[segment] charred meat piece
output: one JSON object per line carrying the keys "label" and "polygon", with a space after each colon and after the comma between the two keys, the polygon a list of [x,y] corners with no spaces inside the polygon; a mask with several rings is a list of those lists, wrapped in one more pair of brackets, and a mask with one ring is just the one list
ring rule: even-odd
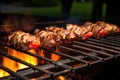
{"label": "charred meat piece", "polygon": [[41,30],[37,29],[35,30],[35,34],[38,38],[39,36],[39,39],[41,43],[41,45],[39,46],[50,49],[51,48],[58,46],[60,43],[61,45],[61,40],[60,36],[53,32],[49,31]]}
{"label": "charred meat piece", "polygon": [[63,28],[61,28],[54,26],[49,26],[51,27],[46,27],[46,28],[47,31],[51,31],[55,33],[61,37],[61,39],[62,43],[66,43],[67,44],[71,43],[72,40],[76,37],[75,34],[72,33]]}
{"label": "charred meat piece", "polygon": [[64,43],[69,44],[73,42],[71,41],[78,40],[84,40],[92,36],[94,36],[96,38],[100,38],[112,33],[120,33],[120,28],[118,26],[111,24],[101,21],[97,21],[96,23],[87,22],[84,24],[80,26],[72,24],[67,24],[66,29],[57,27],[55,26],[46,27],[46,30],[42,30],[36,29],[35,31],[35,35],[30,34],[19,30],[20,31],[16,31],[11,34],[7,37],[7,44],[9,45],[13,45],[13,46],[18,48],[19,49],[25,50],[34,49],[38,48],[40,46],[45,48],[49,48],[49,49],[57,46],[61,44],[62,43]]}
{"label": "charred meat piece", "polygon": [[12,45],[17,48],[20,49],[24,50],[35,49],[39,47],[40,45],[40,43],[39,38],[34,35],[32,35],[28,33],[21,31],[14,31],[16,32],[12,32],[12,34],[10,34],[7,38],[7,43],[8,45]]}
{"label": "charred meat piece", "polygon": [[104,29],[109,33],[107,34],[114,33],[119,33],[120,32],[120,28],[116,25],[108,23],[101,21],[97,21],[96,24],[102,26],[104,26]]}
{"label": "charred meat piece", "polygon": [[83,26],[87,28],[89,31],[93,32],[94,37],[96,38],[100,38],[105,36],[111,33],[115,33],[120,32],[120,28],[119,28],[115,25],[111,24],[101,21],[97,21],[96,23],[86,22]]}
{"label": "charred meat piece", "polygon": [[87,28],[89,31],[93,32],[93,36],[98,39],[107,35],[108,32],[106,32],[108,31],[104,29],[105,25],[100,24],[102,25],[96,23],[86,22],[83,26]]}
{"label": "charred meat piece", "polygon": [[106,35],[106,31],[104,30],[104,26],[99,25],[95,24],[90,23],[92,24],[89,23],[89,26],[88,23],[85,23],[84,27],[88,28],[86,29],[88,30],[92,32],[93,32],[93,36],[96,38],[98,38],[102,37]]}
{"label": "charred meat piece", "polygon": [[76,35],[76,39],[83,40],[84,40],[92,36],[93,34],[93,33],[85,28],[85,27],[71,24],[67,24],[66,29],[70,32]]}

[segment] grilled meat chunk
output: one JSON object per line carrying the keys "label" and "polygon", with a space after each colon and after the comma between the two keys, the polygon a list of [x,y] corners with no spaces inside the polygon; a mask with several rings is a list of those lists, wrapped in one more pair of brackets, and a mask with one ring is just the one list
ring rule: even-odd
{"label": "grilled meat chunk", "polygon": [[83,40],[84,40],[92,36],[93,34],[93,33],[85,28],[85,27],[71,24],[67,24],[66,29],[70,32],[76,35],[76,39]]}
{"label": "grilled meat chunk", "polygon": [[86,29],[92,32],[93,32],[93,36],[96,38],[100,38],[112,33],[116,33],[120,32],[120,28],[118,26],[111,24],[101,21],[97,21],[96,23],[86,22],[83,26],[86,28],[88,28]]}
{"label": "grilled meat chunk", "polygon": [[109,33],[107,34],[114,33],[119,33],[120,32],[120,28],[116,25],[108,23],[101,21],[97,21],[96,24],[102,26],[104,26],[104,29]]}
{"label": "grilled meat chunk", "polygon": [[67,44],[71,43],[71,41],[75,38],[75,34],[72,33],[63,28],[61,28],[54,26],[49,26],[51,27],[46,27],[46,30],[49,31],[53,32],[60,36],[61,38],[62,43],[66,43]]}
{"label": "grilled meat chunk", "polygon": [[35,34],[38,38],[39,36],[39,42],[40,40],[41,44],[40,46],[46,48],[52,48],[58,46],[60,43],[61,45],[61,40],[60,36],[53,32],[49,31],[41,30],[37,29],[35,30]]}
{"label": "grilled meat chunk", "polygon": [[16,31],[11,34],[7,37],[7,44],[9,45],[13,45],[13,46],[18,48],[19,49],[27,50],[32,49],[38,48],[40,46],[45,48],[49,48],[49,49],[57,46],[63,43],[69,44],[73,42],[71,41],[78,40],[83,40],[87,39],[92,36],[94,36],[94,37],[99,39],[100,38],[105,36],[109,34],[116,33],[120,33],[120,28],[118,26],[111,24],[101,21],[97,21],[96,23],[87,22],[84,24],[80,26],[72,24],[68,24],[66,25],[66,29],[57,27],[56,26],[52,26],[46,27],[46,30],[42,30],[36,29],[35,31],[35,35],[31,35],[31,34],[18,30],[20,31]]}
{"label": "grilled meat chunk", "polygon": [[21,31],[14,31],[16,32],[12,32],[12,34],[10,34],[7,38],[7,43],[8,45],[12,45],[17,48],[20,49],[24,50],[35,49],[39,47],[40,45],[40,43],[39,38],[34,35],[32,35],[28,33]]}

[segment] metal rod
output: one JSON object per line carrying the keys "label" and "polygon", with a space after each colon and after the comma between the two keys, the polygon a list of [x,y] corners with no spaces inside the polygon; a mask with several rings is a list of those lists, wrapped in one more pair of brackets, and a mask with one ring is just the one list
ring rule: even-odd
{"label": "metal rod", "polygon": [[71,51],[77,52],[83,55],[88,56],[99,59],[104,59],[102,58],[97,56],[87,53],[81,51],[71,48],[70,48],[63,46],[58,46],[64,48]]}
{"label": "metal rod", "polygon": [[[90,47],[99,49],[103,49],[104,51],[104,47],[100,47],[95,45],[84,43],[76,41],[74,41],[74,43],[87,46]],[[93,49],[87,48],[91,51],[94,51],[100,54],[108,56],[114,56],[112,55],[102,51],[100,51]]]}
{"label": "metal rod", "polygon": [[[95,40],[90,40],[90,42],[97,42],[96,46],[97,45],[105,47],[114,49],[119,50],[120,50],[120,47],[120,46],[120,45],[119,44],[115,44],[113,43],[107,42],[108,45],[104,44],[107,43],[105,41]],[[111,46],[112,43],[114,46]],[[119,46],[117,47],[115,46]]]}
{"label": "metal rod", "polygon": [[[37,66],[39,69],[39,67],[44,69],[51,70],[55,69],[55,68],[59,70],[59,69],[58,65],[57,67],[54,65],[50,63],[51,64],[48,64]],[[23,70],[25,71],[21,70],[16,73],[22,74],[21,73],[23,73],[23,75],[25,75],[34,74],[34,73],[33,69],[29,69],[31,68],[27,69]],[[65,59],[66,60],[61,60],[56,62],[56,63],[61,65],[64,64],[70,64],[75,62],[75,60]],[[74,71],[75,68],[76,70],[76,67],[78,68],[77,69],[81,69],[88,66],[87,64],[82,64],[84,65],[77,66],[75,67],[72,69],[72,71],[69,69],[65,70],[65,72],[66,73]],[[43,80],[45,80],[43,79],[47,77],[44,76],[41,76],[37,79],[40,80],[38,79]],[[58,74],[61,75],[61,71],[59,74],[59,72],[54,72],[56,73],[52,76],[57,76]],[[76,56],[76,57],[81,59],[81,57],[80,56]],[[64,71],[64,70],[62,71],[63,73]],[[41,74],[40,71],[39,74]],[[36,72],[38,72],[37,70]],[[47,75],[46,74],[46,76],[47,76]],[[49,77],[50,79],[50,76]]]}
{"label": "metal rod", "polygon": [[44,57],[42,57],[36,54],[26,51],[14,48],[14,47],[8,45],[3,42],[0,42],[1,45],[6,46],[13,49],[24,53],[25,54],[26,54],[36,57],[40,59],[42,59],[53,64],[57,66],[59,66],[63,68],[68,69],[68,68],[71,69],[73,68],[64,64],[62,66],[58,64],[52,60]]}
{"label": "metal rod", "polygon": [[40,72],[46,73],[50,75],[53,75],[53,73],[47,70],[41,69],[43,68],[38,68],[33,65],[22,60],[10,55],[11,54],[3,53],[5,52],[0,52],[0,54],[11,59],[21,63],[26,65],[30,67],[35,70],[38,70]]}
{"label": "metal rod", "polygon": [[34,80],[47,80],[51,78],[48,76],[42,76],[44,77],[39,77]]}
{"label": "metal rod", "polygon": [[[93,55],[88,53],[82,52],[78,50],[70,48],[63,46],[59,46],[61,47],[71,51],[78,52],[78,53],[88,56],[93,58],[91,59],[100,59],[98,60],[93,61],[95,62],[90,62],[90,65],[96,64],[104,60],[103,58]],[[74,46],[73,44],[72,46]],[[79,48],[81,48],[80,46]],[[78,46],[77,45],[77,47],[78,47]]]}
{"label": "metal rod", "polygon": [[89,64],[90,63],[84,60],[81,60],[77,58],[63,53],[54,51],[52,50],[41,47],[38,47],[49,52],[53,52],[54,53],[68,58],[71,59],[75,60],[80,62]]}
{"label": "metal rod", "polygon": [[[56,66],[57,66],[61,67],[65,69],[65,71],[70,71],[68,72],[72,71],[73,68],[70,66],[64,64],[60,64],[59,62],[59,64],[47,58],[39,56],[39,55],[31,53],[31,52],[24,51],[22,50],[16,49],[11,46],[6,45],[9,47],[13,49],[24,53],[24,54],[28,54],[35,57],[45,60],[55,65]],[[54,73],[55,74],[51,74],[53,75],[51,76],[58,75]],[[59,74],[60,74],[60,73],[59,72]]]}
{"label": "metal rod", "polygon": [[24,76],[13,71],[4,66],[3,67],[0,63],[0,68],[6,71],[12,75],[12,76],[17,77],[20,79],[25,80],[30,80],[30,79]]}
{"label": "metal rod", "polygon": [[[120,48],[120,45],[116,44],[117,43],[112,43],[107,41],[103,41],[104,39],[99,40],[90,38],[87,40],[92,41],[102,43],[109,44],[107,45],[119,46]],[[108,39],[107,38],[107,40],[108,40]],[[114,40],[114,42],[115,42],[115,41]]]}
{"label": "metal rod", "polygon": [[65,69],[69,69],[67,68],[71,69],[73,68],[64,64],[62,66],[58,64],[52,60],[45,57],[42,57],[36,54],[26,51],[18,49],[13,48],[12,46],[7,46],[13,49],[24,53],[25,54],[26,54],[36,57],[40,59],[42,59],[53,64],[57,66],[59,66]]}
{"label": "metal rod", "polygon": [[102,39],[102,41],[106,41],[111,43],[120,44],[120,40],[119,42],[117,41],[115,41],[110,39]]}
{"label": "metal rod", "polygon": [[[120,51],[119,51],[112,49],[111,49],[104,47],[99,46],[99,48],[103,49],[107,51],[110,51],[111,52],[120,54]],[[95,47],[96,43],[90,41],[86,41],[86,42],[94,45]],[[100,44],[97,44],[97,45],[101,45]],[[111,47],[114,48],[114,47],[115,46]],[[105,44],[101,44],[102,45],[103,45]]]}
{"label": "metal rod", "polygon": [[[90,50],[94,52],[96,52],[103,55],[103,54],[106,55],[107,54],[107,57],[109,55],[109,57],[105,58],[103,58],[97,62],[97,60],[95,63],[95,61],[90,64],[94,64],[100,62],[102,60],[103,61],[112,59],[114,56],[113,55],[105,53],[106,52],[98,51],[93,49],[87,48],[81,46],[75,45],[73,45],[74,47],[81,48],[88,50]],[[101,57],[100,56],[100,58],[101,58]]]}
{"label": "metal rod", "polygon": [[[120,36],[113,36],[115,37],[111,36],[108,36],[107,38],[108,40],[120,42]],[[119,33],[119,35],[120,35],[120,34]]]}

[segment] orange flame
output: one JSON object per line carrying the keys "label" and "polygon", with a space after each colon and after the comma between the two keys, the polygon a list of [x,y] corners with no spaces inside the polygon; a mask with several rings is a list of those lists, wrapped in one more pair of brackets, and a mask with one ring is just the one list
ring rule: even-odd
{"label": "orange flame", "polygon": [[[31,23],[35,23],[35,19],[34,18],[30,16],[28,17],[29,16],[24,16],[22,19],[21,16],[16,16],[12,15],[6,19],[3,23],[3,26],[1,27],[2,29],[0,31],[2,30],[4,32],[9,33],[15,30],[21,30],[28,31],[32,30],[34,26],[31,26],[30,22]],[[9,54],[18,58],[34,65],[37,65],[38,63],[37,58],[34,57],[23,53],[21,52],[19,52],[10,48],[8,48],[8,54]],[[2,58],[2,62],[1,64],[6,67],[7,67],[12,70],[15,71],[19,70],[20,69],[26,68],[27,66],[17,62],[5,57]],[[9,74],[1,69],[0,70],[0,77],[6,76],[9,75]],[[31,50],[29,51],[36,54],[36,51],[35,50]]]}
{"label": "orange flame", "polygon": [[64,76],[58,76],[58,79],[62,80],[66,80]]}
{"label": "orange flame", "polygon": [[[38,58],[25,54],[21,52],[19,52],[13,49],[9,48],[8,49],[8,54],[9,54],[24,61],[34,65],[38,65],[38,62],[41,62],[39,63],[44,64],[45,61],[43,60],[38,61],[38,59]],[[17,70],[22,69],[28,67],[25,65],[20,63],[5,57],[3,57],[2,64],[3,65],[6,67],[7,67],[12,70],[16,72]],[[39,52],[36,50],[32,49],[28,51],[35,54],[38,54],[43,57],[45,57],[43,50],[39,50]],[[52,53],[51,55],[51,59],[54,61],[56,61],[60,60],[60,56],[56,54]],[[10,75],[8,73],[0,69],[0,77],[6,76]],[[60,51],[58,50],[60,49],[56,48],[57,51]],[[60,79],[63,80],[65,79]]]}
{"label": "orange flame", "polygon": [[[8,54],[9,54],[16,57],[17,58],[18,58],[25,61],[26,62],[30,63],[34,65],[35,65],[39,64],[37,62],[37,58],[34,57],[23,53],[21,52],[19,52],[10,48],[8,48]],[[3,60],[2,65],[3,65],[16,72],[17,70],[22,69],[28,67],[26,65],[19,63],[8,58],[4,57],[3,56]],[[0,70],[0,77],[4,76],[8,76],[9,74],[8,73],[3,71],[4,70]],[[35,50],[31,50],[28,52],[36,53]]]}
{"label": "orange flame", "polygon": [[[53,53],[51,54],[51,58],[53,61],[57,61],[60,60],[61,56]],[[56,51],[59,52],[60,51],[58,47],[56,47]]]}
{"label": "orange flame", "polygon": [[[35,27],[31,25],[31,23],[35,23],[36,20],[35,19],[31,17],[25,16],[23,18],[16,16],[10,16],[3,24],[3,25],[7,25],[2,27],[5,32],[9,33],[15,30],[20,30],[29,31],[33,29]],[[25,54],[21,52],[19,52],[10,48],[8,48],[8,54],[9,54],[16,57],[17,58],[18,58],[24,61],[34,65],[38,65],[40,62],[40,64],[44,64],[46,62],[43,60],[38,60],[38,58]],[[6,67],[7,67],[12,70],[16,72],[17,70],[22,69],[28,67],[25,65],[20,63],[5,57],[3,57],[2,62],[1,64]],[[37,54],[43,57],[46,57],[44,56],[48,54],[44,54],[44,51],[42,50],[37,49],[39,50],[32,50],[34,49],[28,51],[31,52],[35,54]],[[57,61],[60,60],[61,57],[59,55],[52,53],[51,54],[51,58],[53,61]],[[8,76],[10,74],[6,72],[1,69],[0,70],[0,77]],[[60,48],[56,47],[56,51],[59,51],[59,49]],[[12,26],[13,25],[15,26]]]}

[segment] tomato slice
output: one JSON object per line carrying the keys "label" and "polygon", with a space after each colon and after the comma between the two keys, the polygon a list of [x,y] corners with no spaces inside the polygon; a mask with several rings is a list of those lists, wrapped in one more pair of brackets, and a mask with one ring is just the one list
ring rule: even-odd
{"label": "tomato slice", "polygon": [[29,44],[29,48],[32,49],[36,49],[40,46],[40,42],[32,42]]}
{"label": "tomato slice", "polygon": [[106,36],[108,32],[106,31],[108,30],[102,29],[101,29],[98,34],[99,34],[100,37],[102,37]]}
{"label": "tomato slice", "polygon": [[93,36],[93,33],[91,32],[86,33],[83,37],[83,40],[87,39],[92,36]]}

